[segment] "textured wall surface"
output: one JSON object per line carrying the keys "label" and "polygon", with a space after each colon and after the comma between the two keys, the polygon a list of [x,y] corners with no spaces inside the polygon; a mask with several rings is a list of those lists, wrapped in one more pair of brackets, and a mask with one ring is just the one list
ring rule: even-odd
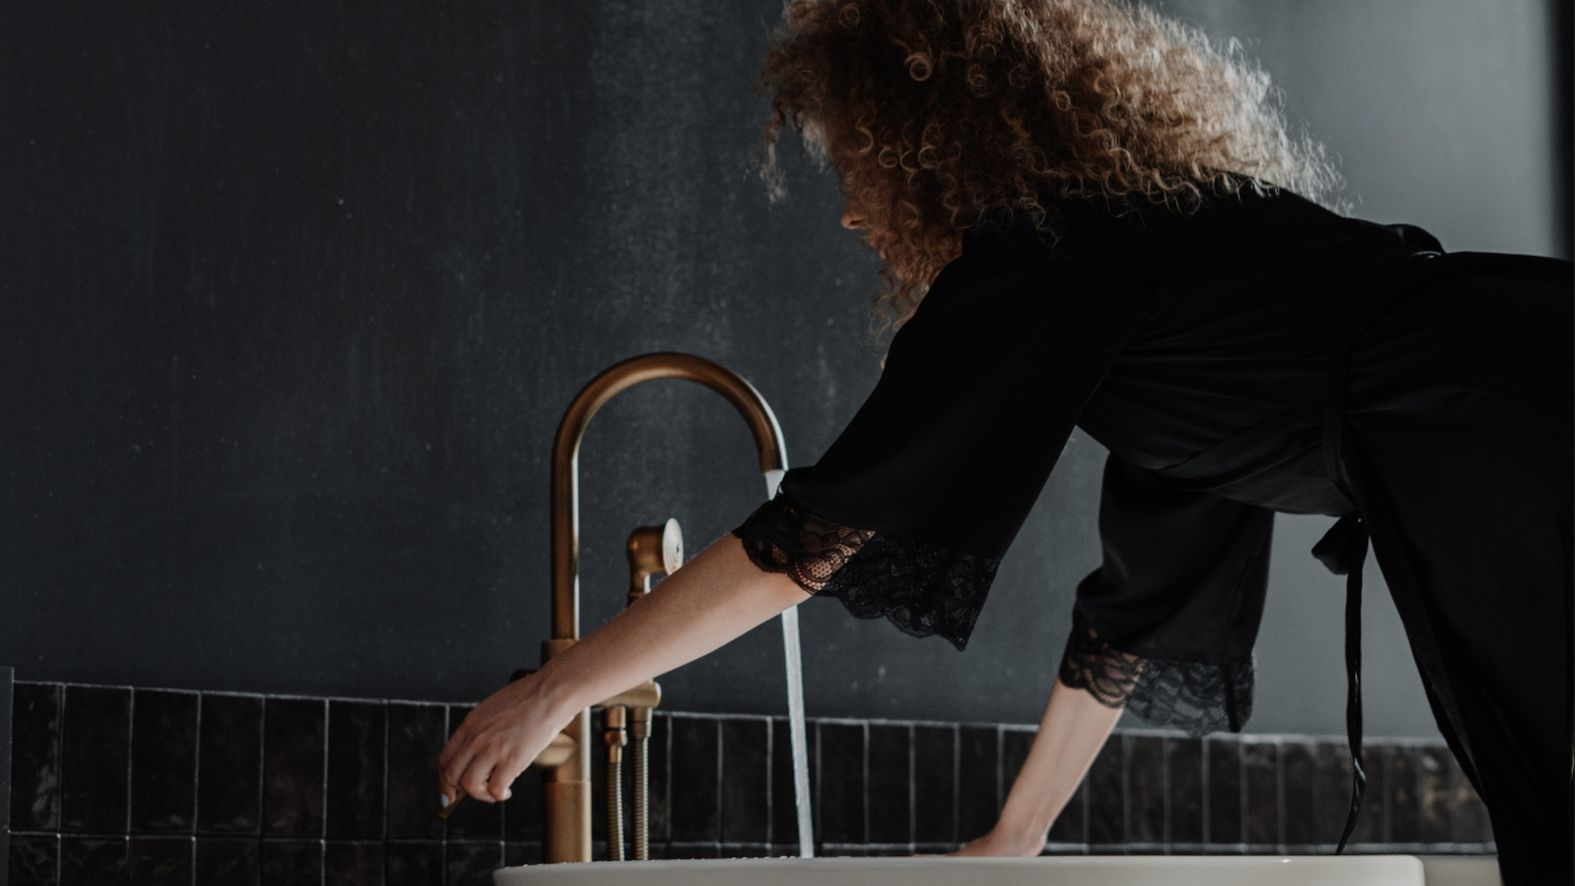
{"label": "textured wall surface", "polygon": [[[602,368],[642,351],[683,350],[716,359],[752,380],[777,410],[794,464],[816,459],[875,385],[880,347],[865,332],[877,264],[838,223],[836,187],[788,148],[790,201],[770,206],[745,157],[766,112],[750,82],[780,3],[415,3],[96,4],[17,0],[0,6],[0,450],[8,494],[0,498],[0,656],[21,678],[199,689],[465,700],[481,696],[536,659],[547,628],[548,454],[558,417],[577,389]],[[1286,90],[1288,111],[1338,152],[1364,217],[1427,226],[1450,248],[1568,254],[1555,217],[1569,177],[1556,158],[1549,2],[1242,2],[1165,4],[1220,38],[1239,36]],[[1098,564],[1094,519],[1103,449],[1077,432],[1003,568],[967,654],[850,617],[829,599],[803,606],[810,714],[1034,723],[1054,675],[1075,582]],[[623,605],[623,540],[632,527],[678,517],[693,554],[737,524],[764,493],[744,426],[720,399],[695,385],[660,381],[624,394],[595,418],[580,454],[584,621],[594,626]],[[1342,733],[1341,584],[1307,554],[1328,519],[1281,518],[1259,662],[1260,696],[1249,731]],[[770,624],[663,680],[682,710],[774,713],[784,709],[778,632]],[[1369,735],[1435,735],[1398,622],[1370,565],[1364,678]]]}

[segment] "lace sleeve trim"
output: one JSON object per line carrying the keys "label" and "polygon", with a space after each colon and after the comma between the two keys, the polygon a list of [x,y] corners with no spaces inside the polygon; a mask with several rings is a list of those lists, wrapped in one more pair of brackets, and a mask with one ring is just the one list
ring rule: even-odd
{"label": "lace sleeve trim", "polygon": [[1254,678],[1254,661],[1251,653],[1220,664],[1141,656],[1116,649],[1105,641],[1074,606],[1073,625],[1059,671],[1061,681],[1074,688],[1087,689],[1099,702],[1113,708],[1124,706],[1149,724],[1178,728],[1194,736],[1227,729],[1238,733],[1251,715]]}
{"label": "lace sleeve trim", "polygon": [[750,559],[763,570],[784,573],[808,593],[835,596],[857,618],[885,617],[905,633],[919,638],[938,634],[960,650],[964,649],[996,572],[1000,559],[972,554],[944,544],[872,530],[857,529],[819,516],[780,489],[775,497],[759,506],[731,533],[740,538]]}

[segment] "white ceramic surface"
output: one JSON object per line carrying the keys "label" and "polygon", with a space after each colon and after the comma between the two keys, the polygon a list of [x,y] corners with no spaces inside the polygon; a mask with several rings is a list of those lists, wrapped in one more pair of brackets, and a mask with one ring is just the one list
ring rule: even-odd
{"label": "white ceramic surface", "polygon": [[642,886],[720,886],[725,883],[752,886],[937,886],[959,884],[990,886],[1260,886],[1425,886],[1423,860],[1411,855],[1353,855],[1349,856],[1089,856],[1012,859],[935,857],[718,859],[518,866],[494,871],[494,886],[595,886],[624,883]]}

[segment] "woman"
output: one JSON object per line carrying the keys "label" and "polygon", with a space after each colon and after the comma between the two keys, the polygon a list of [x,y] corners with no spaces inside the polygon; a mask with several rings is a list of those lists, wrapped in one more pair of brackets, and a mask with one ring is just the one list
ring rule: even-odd
{"label": "woman", "polygon": [[466,717],[438,759],[445,806],[461,791],[494,802],[576,710],[703,655],[815,593],[837,596],[854,613],[965,646],[1001,558],[1019,530],[1075,425],[1108,448],[1099,518],[1105,562],[1078,585],[1072,627],[1039,733],[992,831],[964,845],[961,855],[1035,855],[1125,706],[1150,722],[1200,733],[1241,728],[1251,714],[1252,649],[1262,611],[1274,512],[1341,516],[1313,553],[1347,579],[1347,654],[1354,795],[1341,850],[1360,810],[1359,583],[1368,534],[1405,626],[1439,728],[1490,811],[1507,886],[1568,880],[1570,754],[1567,627],[1571,594],[1571,263],[1512,254],[1449,253],[1422,228],[1350,219],[1331,201],[1339,180],[1316,143],[1289,138],[1263,72],[1189,28],[1116,0],[792,0],[758,81],[773,102],[762,158],[774,197],[780,192],[773,145],[786,123],[839,175],[848,202],[842,220],[885,259],[876,311],[898,328],[875,390],[817,464],[787,471],[775,496],[643,599],[535,673],[491,695]]}

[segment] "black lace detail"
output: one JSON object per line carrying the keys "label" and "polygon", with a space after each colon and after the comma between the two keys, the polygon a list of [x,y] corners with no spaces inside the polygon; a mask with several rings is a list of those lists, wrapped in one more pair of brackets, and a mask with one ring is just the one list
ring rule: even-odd
{"label": "black lace detail", "polygon": [[1101,703],[1111,707],[1124,706],[1149,724],[1179,728],[1194,737],[1225,729],[1238,733],[1251,715],[1255,664],[1251,653],[1221,664],[1141,656],[1119,650],[1104,641],[1075,606],[1072,627],[1060,668],[1060,679],[1070,687],[1087,689]]}
{"label": "black lace detail", "polygon": [[750,559],[763,570],[786,573],[810,594],[829,594],[839,599],[853,615],[862,618],[886,617],[902,631],[917,638],[938,634],[960,650],[965,648],[998,566],[999,559],[972,554],[944,544],[851,527],[817,516],[780,489],[775,497],[759,506],[731,533],[740,538]]}

